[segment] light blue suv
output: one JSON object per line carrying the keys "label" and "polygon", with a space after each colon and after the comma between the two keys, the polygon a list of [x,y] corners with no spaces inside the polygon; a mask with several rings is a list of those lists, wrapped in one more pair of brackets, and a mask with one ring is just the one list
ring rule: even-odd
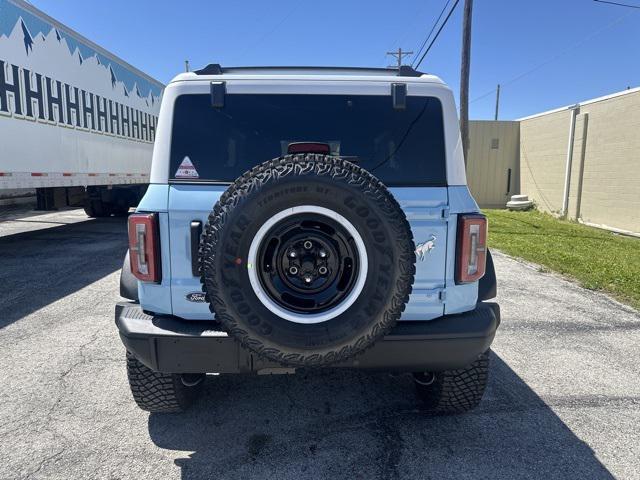
{"label": "light blue suv", "polygon": [[141,408],[154,412],[181,411],[194,399],[207,373],[290,373],[302,368],[362,368],[413,373],[418,393],[431,411],[442,413],[464,412],[479,404],[488,378],[489,349],[500,320],[498,305],[484,301],[496,296],[496,279],[486,243],[487,225],[467,187],[456,110],[452,93],[439,78],[411,70],[299,67],[257,67],[225,68],[212,64],[199,71],[178,75],[165,90],[158,122],[149,189],[129,221],[129,252],[122,271],[121,294],[132,301],[116,305],[116,323],[127,352],[127,369],[133,397]]}

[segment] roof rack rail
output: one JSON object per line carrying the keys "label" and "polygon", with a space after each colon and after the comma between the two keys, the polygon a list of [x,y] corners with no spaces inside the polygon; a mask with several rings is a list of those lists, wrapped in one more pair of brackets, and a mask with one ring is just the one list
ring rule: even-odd
{"label": "roof rack rail", "polygon": [[233,71],[254,70],[324,70],[329,71],[333,70],[340,71],[364,71],[385,73],[390,74],[395,72],[395,76],[406,77],[419,77],[425,73],[415,70],[410,66],[404,65],[399,68],[378,68],[356,67],[338,67],[316,66],[260,66],[252,67],[248,66],[242,67],[235,67],[223,68],[220,64],[212,63],[199,70],[193,72],[198,75],[221,75],[225,73],[232,73]]}
{"label": "roof rack rail", "polygon": [[220,64],[215,64],[211,63],[213,64],[209,64],[203,68],[198,70],[195,70],[194,73],[198,75],[219,75],[223,73],[223,72],[222,68]]}
{"label": "roof rack rail", "polygon": [[402,65],[398,71],[398,76],[416,77],[420,77],[424,73],[414,69],[412,66]]}

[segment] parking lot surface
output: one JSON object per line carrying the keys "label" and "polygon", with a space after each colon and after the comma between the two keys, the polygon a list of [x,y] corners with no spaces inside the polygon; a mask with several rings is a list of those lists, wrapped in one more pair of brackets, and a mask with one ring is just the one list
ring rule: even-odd
{"label": "parking lot surface", "polygon": [[409,376],[347,371],[324,371],[288,376],[220,376],[207,378],[203,399],[183,415],[150,415],[137,409],[127,387],[123,350],[113,320],[113,306],[118,299],[119,270],[126,248],[126,222],[120,218],[88,220],[76,209],[0,223],[0,478],[118,479],[279,478],[422,478],[505,478],[640,478],[640,314],[605,297],[499,254],[495,255],[503,320],[495,341],[489,388],[479,409],[464,416],[432,417],[421,411]]}

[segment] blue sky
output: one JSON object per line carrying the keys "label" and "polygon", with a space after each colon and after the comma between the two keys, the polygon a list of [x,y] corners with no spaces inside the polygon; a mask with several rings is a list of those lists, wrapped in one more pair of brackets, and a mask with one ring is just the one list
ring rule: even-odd
{"label": "blue sky", "polygon": [[[194,68],[214,61],[226,65],[298,65],[385,66],[393,60],[383,52],[399,47],[416,51],[447,0],[348,0],[194,1],[111,0],[107,2],[71,0],[31,0],[35,6],[162,82],[167,82],[184,68],[184,60],[188,58]],[[640,10],[625,8],[583,0],[475,0],[470,97],[470,116],[477,119],[493,118],[495,96],[492,92],[498,82],[504,85],[501,96],[500,119],[512,119],[640,85]],[[459,82],[461,3],[419,69],[441,76],[458,93]],[[627,0],[638,5],[640,0]]]}

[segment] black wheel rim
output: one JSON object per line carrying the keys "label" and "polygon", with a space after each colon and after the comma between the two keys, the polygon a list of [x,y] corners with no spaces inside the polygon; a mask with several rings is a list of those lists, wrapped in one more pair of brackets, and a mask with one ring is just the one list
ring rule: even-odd
{"label": "black wheel rim", "polygon": [[323,215],[305,213],[288,217],[275,224],[265,235],[258,250],[257,261],[258,277],[268,296],[279,305],[291,311],[306,314],[322,313],[337,306],[346,298],[353,287],[358,276],[359,265],[357,248],[354,239],[344,227],[334,220]]}

